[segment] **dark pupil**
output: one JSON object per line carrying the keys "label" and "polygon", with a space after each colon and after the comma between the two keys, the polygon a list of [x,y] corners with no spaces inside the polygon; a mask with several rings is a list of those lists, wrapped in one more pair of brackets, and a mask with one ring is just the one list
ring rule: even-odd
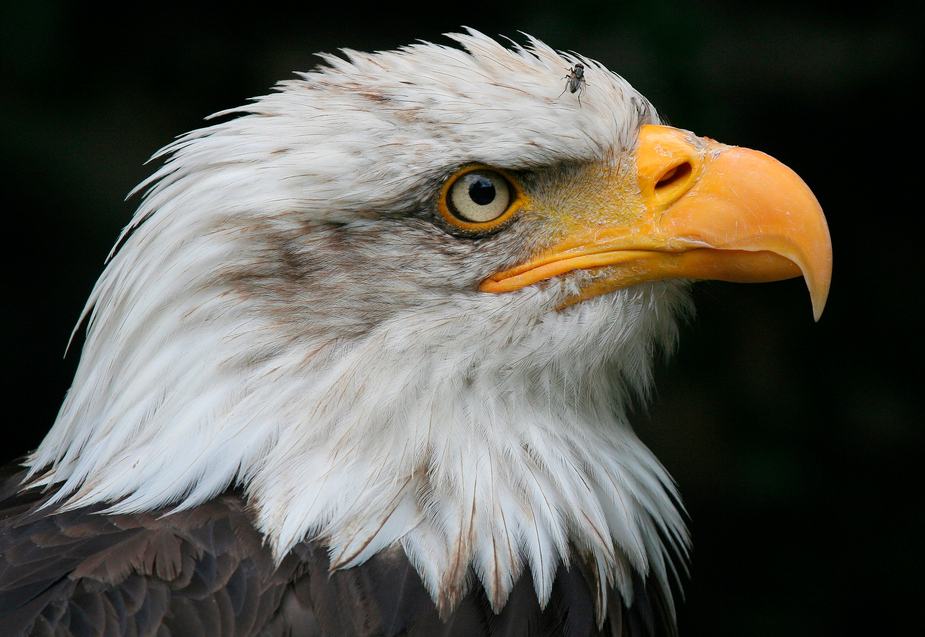
{"label": "dark pupil", "polygon": [[494,184],[488,179],[484,177],[479,177],[471,183],[469,187],[469,195],[472,201],[479,205],[483,206],[489,204],[495,199],[496,191]]}

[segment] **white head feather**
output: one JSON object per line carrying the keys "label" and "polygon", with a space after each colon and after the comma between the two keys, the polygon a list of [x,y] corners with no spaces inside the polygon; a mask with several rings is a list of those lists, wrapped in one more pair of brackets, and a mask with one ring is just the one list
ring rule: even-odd
{"label": "white head feather", "polygon": [[87,337],[76,378],[51,432],[30,460],[37,484],[62,484],[56,498],[71,507],[107,501],[115,512],[194,506],[237,484],[248,494],[259,527],[280,557],[302,539],[323,539],[330,547],[333,567],[353,566],[399,541],[437,602],[448,608],[463,593],[471,566],[498,609],[525,565],[529,565],[540,601],[548,600],[555,570],[573,546],[594,556],[601,576],[632,600],[631,568],[667,580],[666,553],[686,547],[687,537],[669,476],[630,430],[623,407],[633,392],[646,391],[654,347],[675,340],[674,316],[688,307],[684,283],[664,281],[627,288],[554,312],[558,302],[586,272],[504,295],[480,293],[477,282],[518,260],[517,232],[478,241],[450,236],[428,218],[441,184],[460,166],[474,162],[517,170],[617,161],[632,149],[640,125],[658,121],[653,108],[621,78],[583,58],[590,86],[581,103],[563,89],[565,71],[578,60],[531,39],[529,48],[508,49],[476,32],[453,36],[466,50],[425,44],[385,53],[325,57],[329,66],[280,85],[278,91],[227,113],[240,116],[188,134],[159,153],[168,160],[142,187],[150,188],[87,304]]}

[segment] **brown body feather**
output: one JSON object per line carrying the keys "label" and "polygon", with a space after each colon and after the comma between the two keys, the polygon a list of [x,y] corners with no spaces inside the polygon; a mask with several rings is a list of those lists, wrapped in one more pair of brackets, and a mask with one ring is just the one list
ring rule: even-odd
{"label": "brown body feather", "polygon": [[186,512],[107,515],[101,505],[65,511],[39,507],[50,495],[36,490],[17,491],[25,474],[17,465],[2,468],[0,512],[0,633],[6,637],[57,635],[79,637],[103,637],[120,635],[227,636],[464,636],[609,635],[654,637],[671,631],[657,587],[636,582],[636,602],[628,609],[613,590],[607,619],[600,630],[595,619],[594,598],[579,567],[560,566],[548,606],[540,608],[528,569],[520,578],[500,614],[494,614],[483,587],[473,586],[445,622],[402,549],[384,550],[359,567],[331,572],[326,548],[316,543],[299,543],[278,566],[253,523],[240,493],[228,492]]}

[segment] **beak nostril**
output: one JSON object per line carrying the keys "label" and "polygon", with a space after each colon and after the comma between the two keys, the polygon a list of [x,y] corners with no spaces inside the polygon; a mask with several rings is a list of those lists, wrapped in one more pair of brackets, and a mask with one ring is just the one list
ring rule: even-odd
{"label": "beak nostril", "polygon": [[659,178],[655,185],[656,192],[660,194],[675,185],[684,183],[689,175],[692,173],[692,167],[690,163],[686,161],[671,168]]}

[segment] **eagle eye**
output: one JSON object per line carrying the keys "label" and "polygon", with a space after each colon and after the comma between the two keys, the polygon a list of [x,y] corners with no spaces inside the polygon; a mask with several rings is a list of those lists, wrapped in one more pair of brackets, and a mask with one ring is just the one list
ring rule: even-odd
{"label": "eagle eye", "polygon": [[522,195],[506,175],[495,169],[479,166],[470,166],[460,171],[448,180],[441,194],[438,208],[445,220],[459,228],[472,231],[482,231],[494,229],[511,217],[521,205]]}

